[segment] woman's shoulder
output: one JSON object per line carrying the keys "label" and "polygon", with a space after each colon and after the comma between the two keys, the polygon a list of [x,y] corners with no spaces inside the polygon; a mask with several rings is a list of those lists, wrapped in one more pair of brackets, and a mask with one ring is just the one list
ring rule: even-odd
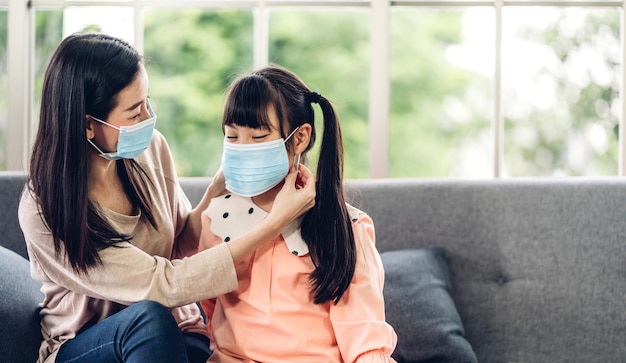
{"label": "woman's shoulder", "polygon": [[18,207],[18,221],[27,241],[31,233],[37,233],[34,231],[43,232],[47,232],[48,230],[43,221],[43,217],[40,212],[40,207],[34,192],[26,186],[22,192]]}
{"label": "woman's shoulder", "polygon": [[159,159],[163,157],[164,155],[170,157],[171,153],[167,141],[162,133],[155,129],[153,132],[152,138],[150,144],[148,148],[142,155],[151,156],[158,156]]}
{"label": "woman's shoulder", "polygon": [[156,171],[167,174],[175,171],[173,158],[168,144],[164,136],[159,131],[155,129],[149,146],[143,153],[138,156],[135,160],[144,166],[144,169]]}
{"label": "woman's shoulder", "polygon": [[168,200],[171,206],[176,205],[180,196],[177,172],[173,157],[166,140],[162,134],[156,130],[154,130],[151,142],[148,148],[134,160],[140,165],[145,177],[150,181],[145,185],[148,190],[148,194],[153,195],[153,200],[160,200],[163,196],[164,200]]}
{"label": "woman's shoulder", "polygon": [[36,212],[38,209],[38,203],[35,196],[33,192],[27,183],[24,188],[20,197],[18,208],[18,213],[21,215],[26,212],[32,213],[34,211]]}

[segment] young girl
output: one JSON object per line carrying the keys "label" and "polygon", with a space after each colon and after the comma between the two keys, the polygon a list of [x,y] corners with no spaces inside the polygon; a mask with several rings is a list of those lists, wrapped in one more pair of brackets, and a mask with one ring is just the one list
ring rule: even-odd
{"label": "young girl", "polygon": [[380,257],[374,245],[374,226],[369,216],[346,203],[342,182],[343,149],[340,128],[334,109],[326,98],[312,91],[294,74],[279,67],[268,67],[240,77],[230,87],[223,117],[224,147],[222,166],[227,188],[231,193],[213,199],[202,215],[201,250],[231,241],[260,223],[272,208],[277,194],[291,165],[302,167],[299,163],[314,144],[316,136],[312,103],[317,103],[322,111],[324,120],[322,141],[318,163],[315,206],[236,266],[239,283],[238,289],[215,299],[201,301],[210,321],[209,328],[213,351],[210,362],[393,362],[391,355],[396,343],[396,335],[392,327],[385,322],[383,292],[384,275]]}

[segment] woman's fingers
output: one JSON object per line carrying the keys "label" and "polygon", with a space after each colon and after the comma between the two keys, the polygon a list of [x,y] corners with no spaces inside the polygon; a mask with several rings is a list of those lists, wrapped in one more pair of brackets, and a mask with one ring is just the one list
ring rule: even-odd
{"label": "woman's fingers", "polygon": [[212,197],[215,197],[224,194],[227,190],[226,191],[225,179],[222,170],[221,165],[220,167],[216,172],[209,186],[210,193]]}
{"label": "woman's fingers", "polygon": [[[285,179],[285,183],[281,190],[277,195],[270,213],[277,213],[282,215],[290,221],[297,218],[310,209],[315,205],[315,177],[305,166],[300,165],[297,171],[293,166]],[[297,181],[301,184],[297,186]]]}
{"label": "woman's fingers", "polygon": [[300,165],[298,169],[295,174],[296,174],[296,183],[299,182],[300,189],[305,189],[308,197],[312,197],[313,201],[313,207],[315,200],[315,193],[316,183],[315,176],[305,165]]}

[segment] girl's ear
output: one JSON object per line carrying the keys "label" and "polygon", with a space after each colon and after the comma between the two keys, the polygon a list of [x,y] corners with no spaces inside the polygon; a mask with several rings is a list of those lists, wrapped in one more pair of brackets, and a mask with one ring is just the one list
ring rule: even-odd
{"label": "girl's ear", "polygon": [[298,129],[293,136],[294,140],[294,153],[299,154],[303,153],[309,145],[311,137],[312,127],[310,124],[307,123],[300,125]]}
{"label": "girl's ear", "polygon": [[93,125],[93,121],[91,117],[87,115],[85,115],[86,123],[86,135],[88,139],[92,139],[95,135],[94,134]]}

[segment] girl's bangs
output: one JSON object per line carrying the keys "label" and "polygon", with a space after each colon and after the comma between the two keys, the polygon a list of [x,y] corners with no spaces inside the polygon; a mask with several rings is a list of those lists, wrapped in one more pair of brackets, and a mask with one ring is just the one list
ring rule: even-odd
{"label": "girl's bangs", "polygon": [[272,103],[270,97],[270,90],[265,87],[263,82],[260,83],[249,80],[243,80],[233,87],[229,93],[223,118],[222,126],[232,125],[241,126],[258,129],[271,129],[271,125],[267,111]]}

